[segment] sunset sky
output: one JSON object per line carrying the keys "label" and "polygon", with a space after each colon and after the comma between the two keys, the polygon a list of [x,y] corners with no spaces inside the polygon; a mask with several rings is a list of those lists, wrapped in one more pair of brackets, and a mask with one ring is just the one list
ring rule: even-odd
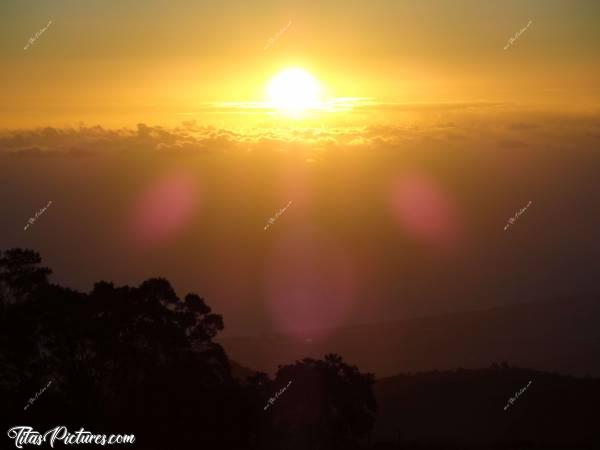
{"label": "sunset sky", "polygon": [[[596,1],[500,1],[302,0],[294,1],[84,0],[2,0],[0,10],[0,248],[25,247],[40,251],[56,282],[88,292],[99,279],[135,285],[154,275],[168,278],[180,294],[195,291],[225,317],[226,333],[261,333],[379,321],[529,300],[593,289],[598,275],[593,269],[600,248],[593,236],[600,224],[598,176],[600,132],[600,3]],[[51,205],[24,231],[24,225],[51,201]],[[530,205],[506,231],[506,223],[531,201]]]}
{"label": "sunset sky", "polygon": [[[595,1],[413,1],[305,0],[196,2],[187,0],[94,0],[20,1],[6,0],[0,6],[0,53],[2,61],[0,127],[89,125],[132,126],[139,122],[172,126],[191,119],[207,124],[231,127],[269,123],[274,119],[262,105],[269,80],[283,69],[300,66],[320,82],[327,99],[352,98],[353,112],[320,114],[314,119],[342,123],[360,123],[389,120],[395,110],[415,103],[498,102],[586,110],[598,107],[600,35],[596,20],[600,7]],[[51,22],[27,51],[23,49],[29,38]],[[532,23],[507,50],[503,48],[531,19]],[[290,25],[266,51],[264,45],[291,21]]]}
{"label": "sunset sky", "polygon": [[[139,448],[282,450],[287,449],[528,448],[579,449],[600,439],[596,412],[600,387],[600,0],[0,0],[0,397],[9,430],[61,425],[104,433],[134,433]],[[35,394],[32,411],[20,409]],[[48,394],[36,395],[52,379]]]}

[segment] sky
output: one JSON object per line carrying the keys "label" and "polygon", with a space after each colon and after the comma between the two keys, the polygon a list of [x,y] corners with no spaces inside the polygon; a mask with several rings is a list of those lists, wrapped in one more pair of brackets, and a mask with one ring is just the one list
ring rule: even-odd
{"label": "sky", "polygon": [[[598,107],[600,32],[596,24],[600,6],[594,1],[387,1],[333,0],[326,2],[306,0],[195,2],[184,0],[96,0],[20,1],[4,0],[0,6],[0,53],[3,67],[0,86],[2,127],[91,125],[132,126],[139,122],[172,126],[193,119],[217,126],[238,127],[273,118],[265,114],[252,115],[245,108],[232,110],[223,104],[264,102],[266,85],[276,73],[287,67],[302,67],[314,76],[331,98],[362,98],[376,104],[471,102],[506,102],[588,110]],[[28,40],[51,21],[50,25],[27,50],[23,50]],[[291,21],[290,25],[266,51],[264,45]],[[530,25],[507,50],[504,46],[531,21]],[[345,114],[326,115],[326,120],[351,120]],[[368,120],[382,120],[371,114]]]}
{"label": "sky", "polygon": [[180,297],[193,290],[224,316],[227,334],[285,333],[472,309],[598,290],[594,265],[600,250],[594,237],[600,223],[597,204],[600,130],[598,53],[600,3],[579,1],[352,1],[194,2],[175,0],[4,1],[0,5],[0,247],[27,247],[40,252],[57,283],[88,292],[99,279],[133,286],[154,275],[169,278]]}

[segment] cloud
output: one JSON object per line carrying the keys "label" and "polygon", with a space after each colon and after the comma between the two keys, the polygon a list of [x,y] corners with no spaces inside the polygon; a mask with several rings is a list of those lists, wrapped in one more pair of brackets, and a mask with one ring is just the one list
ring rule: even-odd
{"label": "cloud", "polygon": [[533,144],[554,148],[575,147],[597,141],[600,115],[576,115],[529,112],[486,104],[463,104],[452,107],[441,103],[435,110],[432,104],[426,113],[417,113],[414,119],[391,119],[385,124],[330,126],[302,126],[302,122],[291,122],[286,126],[263,126],[245,131],[198,125],[195,121],[185,121],[175,127],[152,126],[141,122],[133,129],[106,129],[101,126],[57,129],[49,127],[30,130],[15,130],[0,133],[0,155],[23,158],[67,158],[96,157],[109,154],[145,154],[163,156],[191,156],[233,151],[246,152],[250,146],[255,151],[278,151],[302,153],[304,157],[316,150],[348,148],[394,147],[430,142],[441,142],[450,145],[466,143],[470,141],[503,149],[524,148]]}

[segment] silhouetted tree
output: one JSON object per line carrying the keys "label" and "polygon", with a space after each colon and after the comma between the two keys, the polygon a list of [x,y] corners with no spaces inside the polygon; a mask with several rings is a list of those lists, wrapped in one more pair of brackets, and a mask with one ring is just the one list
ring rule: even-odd
{"label": "silhouetted tree", "polygon": [[0,254],[0,292],[1,306],[5,307],[9,304],[27,300],[29,296],[39,288],[48,284],[48,277],[52,272],[47,268],[37,266],[41,263],[41,258],[39,254],[31,250],[25,250],[17,248],[12,248]]}
{"label": "silhouetted tree", "polygon": [[357,367],[345,364],[340,356],[331,353],[322,360],[307,358],[294,364],[280,367],[273,385],[273,395],[283,387],[288,386],[271,407],[266,412],[271,425],[271,448],[308,449],[347,449],[355,447],[361,439],[367,437],[374,424],[376,408],[376,402],[372,390],[374,379],[373,375],[360,373]]}
{"label": "silhouetted tree", "polygon": [[[96,283],[89,295],[49,283],[50,270],[41,266],[40,255],[30,250],[12,249],[0,254],[0,418],[6,429],[17,424],[27,424],[38,430],[46,430],[61,424],[72,430],[83,427],[96,433],[134,433],[138,449],[197,448],[244,450],[291,449],[350,449],[369,433],[373,426],[376,405],[372,389],[373,375],[360,373],[356,367],[345,364],[339,356],[327,355],[324,360],[308,359],[280,368],[274,381],[260,372],[240,383],[232,377],[230,364],[224,349],[213,340],[224,327],[222,316],[213,313],[202,297],[191,293],[180,299],[168,281],[162,278],[147,279],[139,287],[117,286],[105,281]],[[267,411],[263,410],[267,400],[291,380],[291,385]],[[51,386],[25,411],[28,400],[50,382]]]}
{"label": "silhouetted tree", "polygon": [[[143,448],[164,448],[169,445],[196,446],[200,443],[209,445],[240,439],[229,416],[236,408],[237,385],[231,376],[229,362],[223,348],[212,340],[223,327],[222,317],[213,313],[199,296],[190,293],[181,301],[166,279],[149,279],[136,288],[126,286],[117,288],[111,283],[99,282],[88,296],[48,283],[49,270],[39,266],[41,259],[37,253],[27,250],[11,249],[0,257],[0,299],[3,307],[0,313],[0,395],[12,408],[3,408],[2,419],[42,426],[51,426],[57,416],[46,406],[60,404],[61,424],[100,428],[110,432],[137,432]],[[54,382],[27,411],[22,411],[28,399],[48,383],[48,379]]]}

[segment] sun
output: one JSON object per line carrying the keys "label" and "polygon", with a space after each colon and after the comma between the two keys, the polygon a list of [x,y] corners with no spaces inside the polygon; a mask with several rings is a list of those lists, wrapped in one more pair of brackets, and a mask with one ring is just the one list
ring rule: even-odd
{"label": "sun", "polygon": [[297,68],[291,68],[282,71],[272,78],[267,88],[267,94],[273,107],[284,113],[295,115],[303,112],[309,109],[315,109],[321,106],[320,98],[321,92],[320,86],[316,79],[303,69]]}

